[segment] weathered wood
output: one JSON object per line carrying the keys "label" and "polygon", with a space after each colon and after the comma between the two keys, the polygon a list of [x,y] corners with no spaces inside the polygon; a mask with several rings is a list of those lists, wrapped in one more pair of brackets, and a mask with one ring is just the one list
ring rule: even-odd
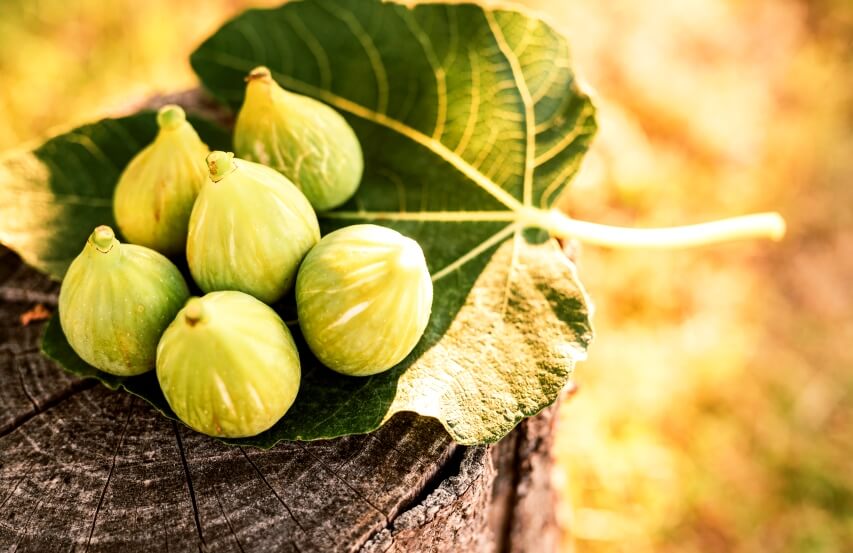
{"label": "weathered wood", "polygon": [[20,263],[14,255],[0,248],[0,523],[0,551],[90,551],[406,551],[551,551],[557,542],[549,480],[551,411],[526,421],[504,441],[492,447],[455,446],[435,420],[400,414],[374,434],[308,443],[285,443],[267,451],[226,446],[163,418],[140,400],[73,377],[40,355],[39,344],[43,322],[22,326],[19,316],[38,302],[55,307],[58,286]]}

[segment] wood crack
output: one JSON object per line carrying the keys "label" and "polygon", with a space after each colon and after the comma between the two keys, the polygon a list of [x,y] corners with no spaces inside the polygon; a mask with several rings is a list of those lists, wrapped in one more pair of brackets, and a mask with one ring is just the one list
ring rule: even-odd
{"label": "wood crack", "polygon": [[[13,362],[12,364],[14,367],[19,380],[20,385],[23,392],[32,405],[34,410],[38,411],[39,407],[35,399],[31,394],[28,389],[26,385],[23,373],[19,364]],[[14,360],[14,353],[13,358]]]}
{"label": "wood crack", "polygon": [[218,487],[215,483],[213,486],[214,495],[217,501],[217,503],[228,527],[230,532],[233,537],[236,544],[241,553],[245,553],[244,549],[235,530],[234,529],[228,516],[222,505],[219,492],[218,491]]}
{"label": "wood crack", "polygon": [[517,428],[517,435],[514,442],[511,464],[511,483],[506,501],[506,512],[499,532],[496,532],[496,546],[495,550],[499,553],[510,553],[513,551],[512,546],[512,532],[515,513],[519,497],[518,494],[518,488],[521,482],[521,477],[522,449],[526,434],[526,425],[521,424]]}
{"label": "wood crack", "polygon": [[98,517],[102,507],[105,496],[115,470],[119,452],[124,441],[129,424],[132,417],[135,400],[132,396],[130,405],[128,407],[128,415],[119,437],[113,456],[109,472],[104,486],[101,492],[97,506],[95,511],[84,551],[88,551],[91,544],[91,542],[96,526]]}
{"label": "wood crack", "polygon": [[49,397],[40,407],[36,404],[34,409],[15,418],[7,428],[0,430],[0,439],[10,434],[27,423],[32,419],[50,410],[79,393],[94,387],[97,382],[87,379],[74,382],[70,387],[55,395]]}
{"label": "wood crack", "polygon": [[2,510],[5,506],[9,499],[13,497],[21,485],[28,476],[33,464],[31,461],[22,472],[21,476],[19,477],[11,491],[7,494],[2,503],[0,503],[0,510]]}
{"label": "wood crack", "polygon": [[380,440],[375,434],[376,433],[372,433],[367,435],[371,439],[372,439],[381,445],[387,447],[391,449],[400,455],[404,455],[404,452],[397,448],[395,444],[388,442]]}
{"label": "wood crack", "polygon": [[445,462],[436,473],[429,478],[418,494],[405,504],[395,513],[391,519],[391,525],[402,514],[421,504],[448,479],[460,474],[462,462],[469,447],[456,445],[454,442],[451,446],[451,451]]}
{"label": "wood crack", "polygon": [[285,509],[294,522],[301,530],[307,534],[307,531],[293,513],[287,504],[282,499],[274,488],[270,485],[265,476],[247,454],[244,448],[240,446],[240,450],[246,459],[257,473],[263,482],[270,490],[278,501]]}
{"label": "wood crack", "polygon": [[195,524],[200,542],[200,551],[206,551],[207,547],[203,535],[196,498],[191,476],[178,426],[176,421],[172,421],[172,425],[181,459],[182,464],[193,510]]}
{"label": "wood crack", "polygon": [[[13,548],[11,553],[17,553],[21,543],[24,539],[28,532],[28,529],[31,521],[36,512],[40,509],[44,501],[40,498],[30,513],[22,528],[22,531],[18,537]],[[55,489],[52,489],[49,498],[52,498],[55,492]]]}
{"label": "wood crack", "polygon": [[360,499],[372,508],[384,518],[387,524],[389,520],[386,514],[369,500],[336,472],[327,467],[324,462],[310,451],[305,445],[300,442],[294,442],[324,470],[328,473],[335,479],[340,482]]}
{"label": "wood crack", "polygon": [[366,545],[372,541],[383,531],[393,532],[395,521],[405,513],[420,505],[448,479],[460,473],[462,462],[468,447],[450,443],[450,452],[436,472],[427,479],[421,489],[407,501],[401,504],[398,509],[387,516],[387,524],[371,533],[360,540],[352,547],[352,551],[362,551]]}
{"label": "wood crack", "polygon": [[365,440],[360,440],[360,444],[358,448],[353,452],[346,457],[343,461],[334,466],[334,469],[338,471],[342,470],[349,465],[355,460],[367,449],[368,445],[368,440],[364,439]]}

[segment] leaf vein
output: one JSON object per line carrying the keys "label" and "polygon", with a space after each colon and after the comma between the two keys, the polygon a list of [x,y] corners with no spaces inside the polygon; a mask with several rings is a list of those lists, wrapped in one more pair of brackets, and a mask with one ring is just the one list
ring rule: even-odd
{"label": "leaf vein", "polygon": [[[538,167],[551,160],[567,148],[580,136],[588,132],[587,126],[575,123],[570,131],[561,137],[559,141],[546,151],[535,158],[534,166]],[[589,105],[585,106],[578,119],[582,118],[585,122],[591,113],[591,107]]]}
{"label": "leaf vein", "polygon": [[504,227],[487,239],[437,272],[432,275],[432,281],[435,282],[443,278],[461,267],[469,261],[477,257],[490,248],[504,240],[510,234],[518,228],[517,222]]}
{"label": "leaf vein", "polygon": [[485,16],[493,36],[500,50],[509,64],[523,104],[526,131],[525,164],[523,183],[523,198],[522,202],[524,206],[532,206],[532,199],[535,147],[535,120],[534,107],[519,59],[508,43],[499,24],[494,16],[494,11],[484,10]]}
{"label": "leaf vein", "polygon": [[287,18],[296,34],[306,45],[311,52],[316,61],[320,75],[320,80],[321,84],[324,88],[331,89],[332,75],[329,59],[326,52],[315,35],[295,12],[287,12]]}
{"label": "leaf vein", "polygon": [[429,38],[414,17],[411,10],[404,10],[405,17],[401,16],[408,27],[420,44],[431,67],[436,81],[436,93],[438,105],[432,138],[435,140],[440,140],[444,133],[446,122],[448,103],[446,77],[446,73],[444,68],[439,61],[433,46]]}
{"label": "leaf vein", "polygon": [[505,210],[501,211],[429,211],[389,212],[358,210],[360,211],[342,211],[322,212],[317,215],[322,219],[341,220],[377,220],[400,221],[446,222],[506,221],[511,222],[518,219],[518,215],[514,212]]}
{"label": "leaf vein", "polygon": [[330,14],[344,23],[363,48],[370,64],[376,80],[378,94],[376,112],[383,115],[387,114],[389,98],[389,83],[386,70],[381,55],[371,37],[366,31],[354,14],[344,8],[337,10],[330,9],[321,3],[320,6]]}
{"label": "leaf vein", "polygon": [[461,157],[465,150],[474,132],[479,111],[480,97],[480,78],[479,59],[475,51],[468,49],[471,77],[471,104],[462,137],[453,152]]}

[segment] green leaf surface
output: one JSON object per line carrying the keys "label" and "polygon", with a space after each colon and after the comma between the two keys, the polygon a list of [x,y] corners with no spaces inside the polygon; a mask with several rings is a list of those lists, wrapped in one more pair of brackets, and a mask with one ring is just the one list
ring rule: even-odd
{"label": "green leaf surface", "polygon": [[[157,131],[156,112],[147,111],[128,117],[103,120],[94,124],[83,126],[49,140],[33,151],[4,153],[0,158],[0,242],[19,253],[25,262],[59,281],[73,259],[79,254],[89,235],[97,225],[106,224],[115,228],[112,206],[113,191],[124,168],[134,155],[153,140]],[[231,137],[224,130],[203,119],[188,117],[205,142],[212,148],[227,148]]]}
{"label": "green leaf surface", "polygon": [[[372,431],[400,410],[438,418],[457,442],[468,444],[498,441],[522,419],[551,404],[570,377],[575,362],[583,358],[592,335],[588,301],[573,266],[555,241],[529,226],[539,208],[548,208],[574,173],[595,130],[594,111],[587,97],[577,89],[565,40],[543,21],[514,11],[491,11],[475,5],[424,5],[413,8],[371,0],[317,0],[290,3],[273,10],[252,10],[228,23],[193,54],[192,63],[206,88],[236,110],[242,100],[245,74],[257,65],[267,65],[283,87],[318,98],[339,110],[356,130],[365,153],[365,175],[357,195],[338,210],[320,215],[324,233],[347,224],[370,222],[386,225],[420,241],[435,283],[433,314],[423,339],[408,358],[387,373],[365,378],[342,377],[316,362],[295,331],[304,370],[297,402],[277,425],[258,437],[231,442],[266,447],[282,439],[312,440]],[[49,257],[71,261],[62,248],[38,248],[34,243],[47,238],[60,244],[84,235],[111,213],[108,205],[97,208],[69,208],[54,195],[41,204],[58,212],[39,239],[33,223],[13,242],[0,235],[35,266],[61,275],[62,261],[50,270]],[[171,417],[152,373],[126,380],[102,375],[75,357],[55,320],[45,334],[44,351],[73,372],[140,395]],[[80,179],[55,177],[50,189],[101,200],[111,198],[113,182],[104,180],[94,192]],[[76,149],[72,139],[60,137],[54,163],[58,166],[96,167],[97,157],[65,162]],[[41,179],[0,179],[0,198],[10,185],[42,191]],[[106,159],[120,169],[134,153],[130,146]],[[91,127],[87,135],[100,135],[103,123]],[[24,222],[38,218],[26,212]]]}

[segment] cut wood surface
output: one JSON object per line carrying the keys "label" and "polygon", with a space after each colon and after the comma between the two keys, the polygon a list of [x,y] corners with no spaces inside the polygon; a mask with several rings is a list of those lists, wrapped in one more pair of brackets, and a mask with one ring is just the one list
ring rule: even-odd
{"label": "cut wood surface", "polygon": [[140,399],[71,377],[38,351],[44,321],[22,322],[21,316],[39,304],[55,311],[58,285],[21,264],[14,254],[0,247],[0,500],[0,551],[325,551],[523,551],[540,552],[555,551],[558,537],[549,482],[552,413],[550,409],[526,421],[497,445],[472,447],[455,446],[435,420],[402,413],[373,434],[306,443],[282,443],[268,451],[228,446],[164,418]]}

